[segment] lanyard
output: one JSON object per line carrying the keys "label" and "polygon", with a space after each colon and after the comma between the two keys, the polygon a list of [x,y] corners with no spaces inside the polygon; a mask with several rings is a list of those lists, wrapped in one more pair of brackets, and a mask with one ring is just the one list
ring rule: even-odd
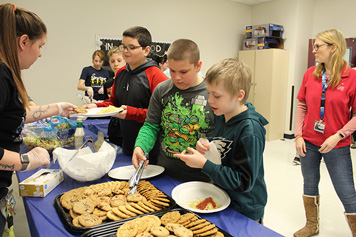
{"label": "lanyard", "polygon": [[[321,99],[320,116],[320,117],[321,122],[324,118],[325,106],[325,98],[326,90],[328,86],[328,82],[326,80],[326,71],[324,71],[322,75],[322,90]],[[329,81],[331,78],[330,76]]]}

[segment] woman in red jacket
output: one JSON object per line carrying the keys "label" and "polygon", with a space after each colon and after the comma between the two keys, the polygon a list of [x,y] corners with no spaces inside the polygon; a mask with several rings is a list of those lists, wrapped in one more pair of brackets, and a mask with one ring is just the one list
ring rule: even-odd
{"label": "woman in red jacket", "polygon": [[299,101],[297,108],[295,134],[296,150],[300,155],[301,168],[304,180],[304,193],[303,198],[307,222],[305,227],[295,233],[294,236],[311,236],[319,233],[319,191],[318,186],[320,179],[320,162],[323,157],[336,192],[344,207],[346,216],[354,236],[356,229],[356,194],[354,186],[352,163],[350,153],[351,135],[356,128],[356,116],[350,116],[350,107],[354,112],[356,108],[356,71],[350,68],[348,64],[343,58],[346,51],[346,43],[343,35],[339,30],[333,29],[319,33],[316,37],[313,47],[313,52],[318,65],[310,68],[305,73],[301,87],[297,97]]}

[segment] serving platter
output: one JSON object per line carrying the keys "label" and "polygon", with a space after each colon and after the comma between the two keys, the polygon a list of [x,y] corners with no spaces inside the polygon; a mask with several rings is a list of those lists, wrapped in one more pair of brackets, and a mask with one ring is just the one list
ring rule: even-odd
{"label": "serving platter", "polygon": [[[130,219],[128,219],[123,222],[115,222],[107,223],[107,224],[95,227],[85,232],[80,236],[82,237],[116,237],[117,235],[117,229],[125,223],[129,221],[136,219],[134,218]],[[175,208],[173,209],[168,209],[158,212],[150,214],[145,214],[148,215],[154,215],[160,218],[166,213],[168,212],[177,211],[182,215],[189,213],[193,213],[191,211],[185,209],[179,208]],[[216,227],[221,234],[225,237],[232,237],[232,235],[231,235],[217,226]],[[193,214],[199,219],[204,219],[198,215],[194,213]]]}
{"label": "serving platter", "polygon": [[[108,218],[104,220],[103,220],[102,224],[94,226],[88,227],[79,227],[73,224],[73,218],[71,215],[69,210],[64,207],[61,203],[61,197],[66,193],[60,193],[62,194],[57,195],[54,201],[54,206],[66,230],[72,233],[82,233],[89,230],[94,229],[98,227],[105,226],[113,224],[115,225],[118,223],[125,222],[128,220],[134,219],[135,217],[126,218],[119,220],[115,221],[111,220]],[[161,210],[155,210],[143,215],[137,215],[137,217],[139,217],[145,215],[150,214],[154,215],[156,213],[161,212],[165,210],[169,210],[175,207],[176,205],[175,201],[169,196],[163,192],[161,192],[165,195],[165,199],[169,199],[169,205],[167,206],[161,207]],[[111,181],[114,182],[120,182],[118,181]],[[120,181],[123,182],[127,182],[125,181]],[[103,185],[104,183],[103,184],[99,184],[99,185]]]}

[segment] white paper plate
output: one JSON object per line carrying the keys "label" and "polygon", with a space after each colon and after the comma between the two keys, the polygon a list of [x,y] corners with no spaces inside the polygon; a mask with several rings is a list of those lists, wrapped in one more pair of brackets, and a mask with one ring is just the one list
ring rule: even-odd
{"label": "white paper plate", "polygon": [[[128,165],[130,166],[125,166],[113,169],[108,173],[109,177],[113,178],[114,179],[125,180],[129,180],[136,170],[133,165]],[[164,172],[164,167],[156,165],[148,165],[146,169],[145,168],[142,174],[141,179],[146,179],[154,177],[159,175]]]}
{"label": "white paper plate", "polygon": [[89,117],[102,117],[111,116],[123,111],[123,110],[124,109],[116,107],[120,110],[118,110],[113,112],[106,113],[102,113],[98,114],[101,110],[105,108],[106,107],[97,107],[99,108],[95,108],[87,109],[88,113],[83,114],[79,114],[82,116]]}
{"label": "white paper plate", "polygon": [[[190,210],[194,212],[203,213],[209,213],[218,212],[223,210],[228,207],[231,201],[230,198],[226,192],[220,188],[212,184],[203,182],[193,181],[195,182],[187,182],[179,185],[175,187],[172,191],[172,197],[178,205],[186,209]],[[194,201],[201,201],[208,197],[212,197],[215,201],[221,205],[219,208],[211,210],[202,210],[190,207],[189,204]]]}

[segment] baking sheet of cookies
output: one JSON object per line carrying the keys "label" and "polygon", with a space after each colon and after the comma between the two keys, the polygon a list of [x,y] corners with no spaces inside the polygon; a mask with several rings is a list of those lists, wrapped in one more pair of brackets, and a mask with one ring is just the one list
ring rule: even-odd
{"label": "baking sheet of cookies", "polygon": [[[139,182],[138,189],[138,193],[134,195],[126,195],[129,190],[128,183],[125,181],[112,181],[83,187],[76,189],[57,195],[54,201],[55,208],[66,229],[70,232],[75,233],[82,233],[96,227],[114,223],[121,223],[139,216],[150,214],[174,208],[176,204],[172,198],[155,187],[148,181],[143,180]],[[106,219],[102,218],[102,222],[95,220],[95,226],[86,226],[80,225],[80,222],[89,218],[88,214],[94,214],[103,217],[100,211],[96,210],[89,210],[92,202],[86,200],[90,196],[93,201],[93,191],[97,195],[100,201],[96,203],[94,208],[103,211],[107,207],[102,203],[109,195],[111,207],[106,212]],[[115,205],[111,204],[123,201],[114,197],[125,196],[125,201],[128,201],[123,205],[119,204]],[[86,215],[85,218],[77,218],[75,214]],[[136,200],[139,196],[144,197],[146,200]],[[74,198],[79,200],[73,202]],[[83,206],[88,209],[83,210]],[[131,212],[132,216],[129,215]]]}
{"label": "baking sheet of cookies", "polygon": [[[162,218],[166,214],[170,212],[179,212],[180,216],[176,223],[182,225],[193,232],[193,236],[214,236],[218,236],[233,237],[230,234],[201,217],[195,213],[185,209],[181,208],[175,208],[163,210],[159,212],[149,214],[145,214],[144,216],[153,215],[161,219],[161,227],[164,227],[166,224]],[[124,222],[115,222],[95,227],[83,233],[80,237],[116,237],[118,229],[123,225],[128,222],[140,217],[136,217],[131,219]],[[174,234],[171,229],[169,234]],[[144,232],[148,232],[147,230]]]}

